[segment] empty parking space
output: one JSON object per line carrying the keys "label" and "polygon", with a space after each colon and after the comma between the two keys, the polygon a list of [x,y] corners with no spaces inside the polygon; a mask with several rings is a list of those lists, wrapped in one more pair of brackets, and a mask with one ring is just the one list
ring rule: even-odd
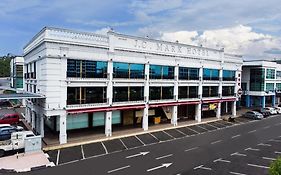
{"label": "empty parking space", "polygon": [[250,121],[252,121],[252,119],[242,118],[243,117],[239,117],[234,119],[236,120],[234,121],[237,121],[241,123],[246,123]]}
{"label": "empty parking space", "polygon": [[226,126],[220,123],[216,122],[212,122],[207,124],[214,126],[218,128],[222,128],[226,127]]}
{"label": "empty parking space", "polygon": [[152,135],[156,137],[159,141],[164,141],[174,139],[174,138],[164,132],[160,131],[159,132],[155,132],[151,133]]}
{"label": "empty parking space", "polygon": [[168,130],[165,130],[165,132],[169,134],[175,138],[180,138],[185,136],[185,134],[181,132],[176,129],[172,129]]}
{"label": "empty parking space", "polygon": [[192,130],[187,127],[181,127],[183,128],[178,128],[176,129],[182,132],[187,135],[193,135],[198,134],[198,133]]}
{"label": "empty parking space", "polygon": [[52,161],[55,165],[57,162],[57,160],[58,150],[50,150],[52,151],[48,151],[47,154],[49,155],[49,159],[51,163]]}
{"label": "empty parking space", "polygon": [[202,124],[198,126],[201,126],[199,127],[205,128],[205,129],[210,131],[218,129],[216,127],[206,124]]}
{"label": "empty parking space", "polygon": [[110,153],[123,150],[126,149],[122,142],[118,139],[113,139],[115,140],[104,141],[103,144],[104,144],[106,148],[108,153]]}
{"label": "empty parking space", "polygon": [[233,124],[233,123],[226,121],[220,120],[222,121],[216,121],[217,123],[227,126],[232,126]]}
{"label": "empty parking space", "polygon": [[190,128],[192,130],[196,131],[198,133],[202,133],[207,131],[207,130],[203,128],[196,125],[192,125],[194,126],[189,126],[186,128]]}
{"label": "empty parking space", "polygon": [[147,145],[148,144],[150,144],[160,142],[158,140],[151,135],[149,134],[143,134],[141,135],[137,135],[137,136],[141,141]]}
{"label": "empty parking space", "polygon": [[60,150],[59,160],[59,164],[67,163],[72,161],[81,160],[83,158],[82,155],[81,146],[76,146],[74,147],[64,148]]}
{"label": "empty parking space", "polygon": [[131,137],[126,137],[121,139],[126,146],[128,148],[132,148],[142,146],[144,145],[135,137],[133,136]]}
{"label": "empty parking space", "polygon": [[87,144],[83,145],[83,149],[85,158],[99,155],[104,154],[106,153],[104,148],[101,143],[102,142],[98,142],[98,143]]}

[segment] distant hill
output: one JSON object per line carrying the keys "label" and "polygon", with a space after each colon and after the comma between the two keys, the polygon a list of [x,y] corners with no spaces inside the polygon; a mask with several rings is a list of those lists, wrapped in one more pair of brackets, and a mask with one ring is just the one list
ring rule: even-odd
{"label": "distant hill", "polygon": [[3,56],[5,57],[0,57],[0,77],[10,77],[10,63],[11,57]]}

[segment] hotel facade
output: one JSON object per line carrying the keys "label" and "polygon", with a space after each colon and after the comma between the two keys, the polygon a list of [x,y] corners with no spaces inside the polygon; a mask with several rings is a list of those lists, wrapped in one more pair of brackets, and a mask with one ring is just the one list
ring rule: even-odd
{"label": "hotel facade", "polygon": [[26,118],[36,132],[44,137],[44,126],[57,133],[61,144],[67,143],[67,132],[70,130],[86,128],[90,129],[103,128],[106,136],[111,136],[116,128],[138,127],[148,131],[150,125],[162,123],[170,123],[175,126],[182,121],[195,120],[199,122],[204,118],[211,117],[219,118],[226,113],[236,114],[236,102],[238,98],[237,93],[241,85],[241,72],[243,60],[241,56],[228,54],[221,50],[182,44],[175,42],[169,42],[120,34],[110,31],[105,36],[92,33],[74,31],[63,29],[45,27],[24,47],[24,61],[25,69],[24,89],[32,93],[43,95],[44,99],[32,99],[26,101]]}

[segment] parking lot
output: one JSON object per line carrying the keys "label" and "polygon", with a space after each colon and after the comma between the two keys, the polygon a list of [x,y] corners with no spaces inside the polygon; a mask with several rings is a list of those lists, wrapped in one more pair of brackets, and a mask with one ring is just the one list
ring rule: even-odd
{"label": "parking lot", "polygon": [[191,136],[205,133],[239,124],[247,123],[254,120],[242,118],[236,118],[235,122],[231,123],[223,120],[207,123],[178,128],[148,133],[143,134],[134,136],[111,140],[94,143],[88,144],[56,150],[49,151],[47,152],[50,157],[50,161],[57,165],[60,165],[81,160],[82,159],[99,156],[112,153],[117,152],[124,150],[136,148],[143,146],[164,142],[185,137],[189,137]]}
{"label": "parking lot", "polygon": [[268,170],[271,162],[275,160],[277,156],[281,156],[281,136],[273,139],[270,139],[266,142],[257,144],[252,146],[253,147],[248,147],[238,152],[231,153],[229,156],[215,159],[206,164],[199,165],[195,167],[190,171],[179,174],[205,175],[216,174],[223,174],[246,175],[253,175],[260,174],[258,175],[268,174]]}

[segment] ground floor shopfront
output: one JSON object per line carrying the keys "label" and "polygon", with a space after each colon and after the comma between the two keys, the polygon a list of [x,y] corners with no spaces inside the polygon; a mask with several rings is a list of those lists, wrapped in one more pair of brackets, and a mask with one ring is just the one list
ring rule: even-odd
{"label": "ground floor shopfront", "polygon": [[275,95],[261,96],[246,95],[242,95],[241,100],[241,105],[247,107],[263,107],[263,108],[267,106],[274,106],[279,104],[280,102],[280,97]]}
{"label": "ground floor shopfront", "polygon": [[236,115],[236,101],[235,97],[230,99],[218,99],[197,101],[161,103],[133,105],[129,106],[121,106],[98,108],[68,110],[59,115],[48,117],[44,116],[40,119],[35,119],[37,114],[33,114],[33,118],[30,123],[34,124],[34,128],[42,135],[44,135],[44,128],[42,120],[43,118],[45,125],[45,131],[51,132],[58,135],[60,144],[67,143],[67,132],[89,130],[99,133],[103,132],[107,137],[112,136],[113,132],[118,130],[134,128],[138,128],[145,131],[154,125],[168,124],[169,122],[173,126],[177,126],[179,122],[194,121],[201,122],[202,119],[214,117],[220,118],[222,115],[229,114]]}

